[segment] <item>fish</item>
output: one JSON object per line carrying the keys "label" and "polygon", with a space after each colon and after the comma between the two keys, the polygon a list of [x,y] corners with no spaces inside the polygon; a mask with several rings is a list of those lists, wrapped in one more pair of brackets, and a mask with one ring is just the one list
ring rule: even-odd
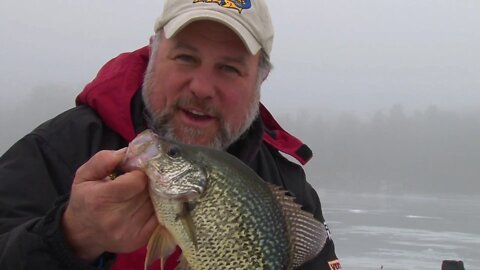
{"label": "fish", "polygon": [[227,152],[202,146],[190,145],[165,140],[152,131],[147,129],[138,135],[128,146],[126,156],[121,166],[122,171],[141,170],[149,177],[148,189],[159,224],[148,243],[145,269],[156,260],[160,259],[162,269],[166,258],[179,246],[182,251],[178,269],[202,270],[207,269],[251,269],[266,270],[293,269],[314,258],[322,249],[326,242],[328,235],[324,225],[301,207],[287,191],[282,188],[266,182],[244,163]]}

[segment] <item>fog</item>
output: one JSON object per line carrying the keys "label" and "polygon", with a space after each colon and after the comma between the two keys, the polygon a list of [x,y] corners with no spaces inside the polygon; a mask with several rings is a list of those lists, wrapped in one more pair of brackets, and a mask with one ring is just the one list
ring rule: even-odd
{"label": "fog", "polygon": [[[355,191],[401,194],[456,193],[478,194],[480,187],[479,179],[480,173],[480,113],[462,113],[444,110],[434,106],[408,114],[401,105],[395,105],[385,111],[377,111],[371,118],[363,119],[351,113],[345,113],[333,118],[319,115],[310,118],[285,116],[282,121],[296,131],[312,149],[316,149],[317,155],[307,167],[312,183],[319,188],[323,187]],[[316,131],[312,132],[314,126]]]}
{"label": "fog", "polygon": [[[314,178],[312,182],[319,186],[347,182],[352,187],[361,180],[382,181],[384,189],[430,180],[446,182],[455,177],[463,185],[454,190],[477,190],[479,186],[474,179],[478,177],[479,145],[474,138],[479,137],[480,91],[480,15],[479,1],[414,0],[390,1],[370,0],[316,1],[310,0],[297,2],[277,0],[270,6],[276,34],[272,56],[274,68],[262,89],[262,100],[288,130],[305,140],[314,151],[315,157],[308,168]],[[74,105],[74,98],[91,79],[105,62],[122,52],[134,50],[148,43],[155,19],[162,10],[162,1],[136,1],[134,13],[130,1],[51,1],[45,2],[1,0],[0,5],[0,75],[0,124],[5,127],[0,136],[0,151],[4,151],[19,138],[47,119]]]}
{"label": "fog", "polygon": [[[287,130],[304,140],[313,149],[314,157],[306,167],[308,178],[317,190],[328,198],[329,190],[340,190],[362,194],[418,194],[437,197],[456,195],[475,196],[480,190],[480,52],[480,1],[464,0],[305,0],[301,1],[269,0],[276,35],[272,54],[273,70],[262,88],[262,100]],[[74,99],[105,62],[123,52],[134,50],[147,44],[156,18],[162,10],[162,1],[130,1],[122,0],[90,1],[24,1],[0,0],[0,124],[3,128],[0,134],[0,153],[4,152],[17,140],[44,121],[74,105]],[[322,201],[328,216],[339,224],[348,224],[341,213],[334,211],[340,202],[333,200]],[[354,257],[339,240],[339,249],[347,259]],[[339,234],[350,229],[338,225]],[[351,259],[350,265],[359,265],[360,261]],[[470,214],[480,216],[476,207]],[[351,207],[345,210],[351,218]],[[477,252],[469,258],[480,257]],[[472,228],[469,233],[480,233]]]}

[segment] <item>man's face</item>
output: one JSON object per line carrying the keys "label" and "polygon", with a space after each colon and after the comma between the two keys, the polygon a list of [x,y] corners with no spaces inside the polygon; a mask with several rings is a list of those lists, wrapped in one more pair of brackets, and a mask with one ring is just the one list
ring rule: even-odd
{"label": "man's face", "polygon": [[223,149],[235,141],[250,125],[258,113],[259,91],[257,83],[259,55],[251,55],[237,35],[227,27],[213,21],[198,21],[190,24],[169,40],[162,36],[159,42],[157,52],[151,57],[144,83],[144,101],[152,117],[154,127],[159,134],[171,139],[185,143],[203,145]]}

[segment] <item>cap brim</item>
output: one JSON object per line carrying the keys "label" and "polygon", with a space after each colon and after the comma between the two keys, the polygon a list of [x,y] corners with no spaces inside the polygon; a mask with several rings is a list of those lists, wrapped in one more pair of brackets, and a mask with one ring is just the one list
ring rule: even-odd
{"label": "cap brim", "polygon": [[251,54],[255,55],[261,50],[261,46],[254,37],[244,26],[234,19],[222,13],[216,11],[208,10],[194,10],[192,11],[186,12],[174,18],[167,23],[164,27],[164,32],[166,37],[170,38],[173,36],[186,26],[191,23],[195,21],[202,20],[208,20],[215,21],[221,23],[225,25],[234,31],[241,39]]}

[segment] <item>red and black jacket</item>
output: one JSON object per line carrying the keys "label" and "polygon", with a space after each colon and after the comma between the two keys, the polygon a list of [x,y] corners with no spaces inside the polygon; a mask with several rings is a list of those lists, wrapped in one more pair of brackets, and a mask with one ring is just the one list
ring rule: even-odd
{"label": "red and black jacket", "polygon": [[[145,248],[128,254],[105,254],[96,265],[90,265],[75,257],[66,243],[61,230],[60,223],[76,169],[98,151],[104,149],[118,149],[126,146],[136,134],[146,128],[144,117],[144,109],[140,90],[149,55],[148,46],[133,52],[123,54],[109,61],[100,71],[96,77],[77,98],[77,106],[44,123],[16,143],[0,159],[0,269],[99,269],[96,267],[112,269],[142,269],[145,256]],[[279,151],[289,154],[303,164],[311,158],[311,152],[303,143],[282,129],[266,109],[261,105],[260,114],[245,135],[227,150],[239,158],[256,171],[264,180],[283,187],[293,194],[306,211],[313,213],[320,221],[324,221],[318,196],[314,189],[306,182],[304,172],[300,165],[288,161]],[[324,249],[317,258],[303,265],[300,269],[330,269],[327,262],[336,259],[333,242],[329,239]],[[178,249],[175,254],[170,257],[167,269],[173,269],[180,252]]]}

